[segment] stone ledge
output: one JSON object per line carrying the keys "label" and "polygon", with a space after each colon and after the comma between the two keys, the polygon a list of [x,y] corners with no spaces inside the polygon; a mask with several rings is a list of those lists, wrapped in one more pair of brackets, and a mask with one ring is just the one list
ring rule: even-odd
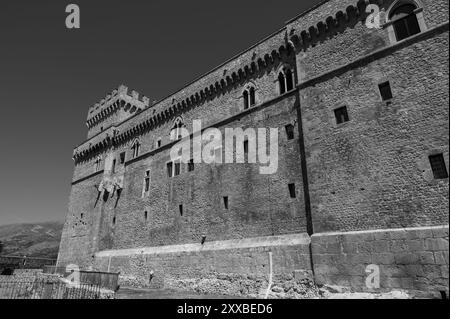
{"label": "stone ledge", "polygon": [[153,247],[149,247],[134,249],[114,250],[98,252],[94,255],[98,258],[119,257],[123,257],[135,255],[152,255],[163,254],[184,253],[193,252],[214,251],[238,249],[243,249],[267,247],[294,246],[301,245],[309,245],[311,241],[310,237],[305,233],[303,234],[283,235],[277,236],[263,237],[211,242],[207,242],[203,245],[199,244],[193,244]]}

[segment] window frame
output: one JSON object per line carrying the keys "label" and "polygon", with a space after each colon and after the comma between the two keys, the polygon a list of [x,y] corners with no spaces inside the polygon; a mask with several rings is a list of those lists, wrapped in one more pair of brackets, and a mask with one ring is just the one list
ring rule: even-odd
{"label": "window frame", "polygon": [[133,143],[131,147],[132,153],[132,158],[135,159],[139,157],[140,155],[141,145],[140,141],[136,139]]}
{"label": "window frame", "polygon": [[[406,40],[416,35],[424,32],[428,29],[424,18],[423,11],[423,5],[420,1],[416,0],[396,0],[386,11],[386,22],[383,27],[387,29],[390,42],[392,44]],[[413,5],[417,8],[413,12],[413,14],[416,18],[417,22],[419,26],[419,32],[402,39],[398,39],[395,26],[395,23],[403,19],[407,18],[407,16],[399,19],[392,20],[391,17],[394,11],[400,7],[400,6],[409,4]]]}
{"label": "window frame", "polygon": [[[380,97],[383,102],[387,102],[392,101],[393,98],[393,94],[391,82],[388,80],[384,81],[383,81],[378,84],[378,90]],[[384,95],[383,94],[383,87],[384,89],[386,85],[387,85],[389,92],[390,97],[385,99]]]}
{"label": "window frame", "polygon": [[277,75],[278,91],[279,95],[283,95],[292,91],[296,88],[295,73],[293,67],[292,67],[288,65],[284,65],[278,70]]}
{"label": "window frame", "polygon": [[[345,124],[346,123],[350,122],[350,118],[348,109],[347,105],[343,105],[338,107],[333,110],[334,118],[336,126],[340,126]],[[337,113],[341,110],[345,110],[344,116],[344,120],[340,122],[339,120],[341,120],[341,117],[338,118]]]}
{"label": "window frame", "polygon": [[[445,157],[443,153],[439,153],[428,156],[428,157],[431,170],[434,180],[442,180],[447,179],[449,178],[449,174],[446,161],[445,162]],[[435,159],[439,159],[436,162]]]}

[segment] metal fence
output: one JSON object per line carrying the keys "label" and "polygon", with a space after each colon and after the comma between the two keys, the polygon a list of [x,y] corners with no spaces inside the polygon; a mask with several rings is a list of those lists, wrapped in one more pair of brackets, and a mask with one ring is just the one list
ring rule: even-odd
{"label": "metal fence", "polygon": [[[79,276],[80,282],[90,284],[113,291],[117,291],[119,287],[118,283],[119,281],[119,273],[112,273],[92,271],[79,270]],[[43,272],[49,274],[58,274],[64,277],[68,276],[73,272],[67,271],[66,267],[45,266],[43,268]]]}
{"label": "metal fence", "polygon": [[88,284],[68,284],[60,281],[54,282],[39,280],[32,281],[4,281],[0,282],[0,299],[102,299],[101,289],[99,286]]}

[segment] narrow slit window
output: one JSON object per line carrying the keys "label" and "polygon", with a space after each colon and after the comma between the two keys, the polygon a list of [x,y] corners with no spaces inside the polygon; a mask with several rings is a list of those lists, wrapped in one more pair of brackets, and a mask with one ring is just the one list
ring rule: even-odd
{"label": "narrow slit window", "polygon": [[379,84],[379,88],[381,96],[383,101],[388,101],[392,99],[393,97],[390,84],[389,82],[385,82],[381,84]]}
{"label": "narrow slit window", "polygon": [[173,164],[174,163],[171,162],[167,163],[167,173],[169,178],[172,178],[173,176]]}
{"label": "narrow slit window", "polygon": [[139,156],[140,152],[140,148],[141,146],[139,142],[137,141],[133,144],[132,148],[133,156],[133,158],[137,158]]}
{"label": "narrow slit window", "polygon": [[288,140],[293,140],[294,138],[294,126],[291,124],[285,126],[286,133]]}
{"label": "narrow slit window", "polygon": [[144,218],[146,222],[148,219],[148,213],[146,210],[144,213]]}
{"label": "narrow slit window", "polygon": [[95,168],[96,172],[100,171],[101,167],[101,158],[97,158],[95,162]]}
{"label": "narrow slit window", "polygon": [[146,171],[144,181],[144,191],[145,193],[149,192],[150,188],[150,171],[148,171],[150,170]]}
{"label": "narrow slit window", "polygon": [[114,159],[112,165],[112,169],[111,170],[114,175],[116,168],[116,159]]}
{"label": "narrow slit window", "polygon": [[244,154],[247,155],[248,155],[249,149],[249,147],[248,140],[245,140],[244,143]]}
{"label": "narrow slit window", "polygon": [[174,164],[174,174],[175,176],[179,176],[181,173],[181,164],[182,163],[178,162]]}
{"label": "narrow slit window", "polygon": [[224,197],[223,198],[224,207],[227,211],[229,207],[229,200],[228,196]]}
{"label": "narrow slit window", "polygon": [[291,183],[293,184],[290,184],[288,185],[290,197],[291,198],[293,199],[296,198],[296,189],[295,184]]}
{"label": "narrow slit window", "polygon": [[113,217],[112,223],[114,227],[115,223],[116,225],[116,217]]}
{"label": "narrow slit window", "polygon": [[123,151],[120,155],[120,163],[122,166],[125,162],[125,159],[126,153],[124,152]]}
{"label": "narrow slit window", "polygon": [[180,216],[183,216],[184,212],[183,209],[183,205],[179,205],[179,210]]}
{"label": "narrow slit window", "polygon": [[191,159],[188,164],[188,172],[193,172],[195,169],[195,164],[193,159]]}
{"label": "narrow slit window", "polygon": [[254,106],[256,103],[256,94],[255,89],[256,88],[252,87],[250,89],[250,106]]}
{"label": "narrow slit window", "polygon": [[243,94],[244,102],[244,108],[245,110],[249,108],[249,95],[247,90],[245,90]]}
{"label": "narrow slit window", "polygon": [[432,169],[433,173],[435,179],[446,179],[449,177],[446,165],[443,154],[437,154],[439,155],[434,155],[429,157],[430,164]]}
{"label": "narrow slit window", "polygon": [[293,90],[294,86],[293,74],[291,70],[289,68],[286,72],[286,89],[288,92],[292,90]]}
{"label": "narrow slit window", "polygon": [[160,139],[159,138],[157,142],[157,146],[159,149],[162,145],[162,140]]}
{"label": "narrow slit window", "polygon": [[285,92],[286,94],[286,88],[285,77],[283,73],[280,73],[278,77],[279,87],[280,95],[284,94]]}
{"label": "narrow slit window", "polygon": [[349,121],[349,118],[347,108],[346,106],[339,108],[334,111],[336,119],[336,123],[339,124],[341,124]]}

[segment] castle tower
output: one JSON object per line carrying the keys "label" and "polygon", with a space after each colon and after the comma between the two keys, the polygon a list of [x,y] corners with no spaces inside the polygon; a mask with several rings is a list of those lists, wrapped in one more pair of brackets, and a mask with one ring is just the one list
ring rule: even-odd
{"label": "castle tower", "polygon": [[129,91],[128,87],[121,85],[116,89],[114,90],[98,103],[91,107],[90,106],[86,124],[88,128],[88,139],[106,130],[112,126],[122,122],[135,114],[140,112],[149,106],[149,98],[145,96],[141,96],[135,90]]}

